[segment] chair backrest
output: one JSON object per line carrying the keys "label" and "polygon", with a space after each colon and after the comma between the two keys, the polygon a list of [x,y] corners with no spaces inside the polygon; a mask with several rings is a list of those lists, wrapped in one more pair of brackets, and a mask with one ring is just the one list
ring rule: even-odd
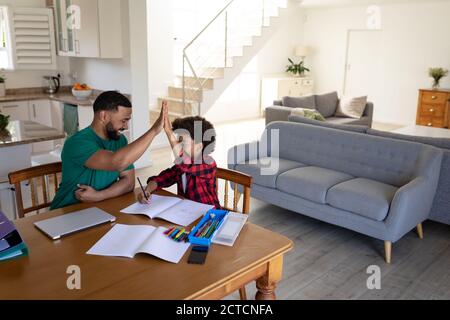
{"label": "chair backrest", "polygon": [[[62,162],[57,162],[33,167],[9,173],[9,183],[14,185],[17,205],[18,218],[23,218],[25,214],[42,209],[50,206],[52,201],[51,193],[56,194],[59,185],[58,180],[58,175],[62,170]],[[24,207],[21,182],[28,181],[30,187],[31,197],[31,207],[25,208]],[[40,203],[38,193],[39,188],[42,192],[42,203]],[[50,189],[51,182],[53,182],[53,190]]]}
{"label": "chair backrest", "polygon": [[[217,180],[216,184],[217,190],[219,187],[219,179],[224,180],[225,184],[224,189],[224,202],[222,206],[225,210],[238,211],[238,205],[240,198],[242,192],[244,196],[243,201],[242,213],[248,214],[250,210],[250,193],[252,182],[252,177],[246,174],[233,170],[221,168],[217,168],[216,179]],[[233,206],[231,209],[228,205],[229,199],[229,185],[233,184]]]}

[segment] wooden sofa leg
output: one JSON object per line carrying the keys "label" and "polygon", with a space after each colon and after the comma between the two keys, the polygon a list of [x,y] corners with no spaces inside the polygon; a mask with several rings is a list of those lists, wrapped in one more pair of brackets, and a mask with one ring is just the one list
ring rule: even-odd
{"label": "wooden sofa leg", "polygon": [[386,263],[390,264],[391,262],[391,257],[392,243],[390,241],[386,241],[384,242],[385,250],[385,257]]}
{"label": "wooden sofa leg", "polygon": [[423,239],[423,230],[422,225],[421,223],[417,225],[417,233],[420,239]]}

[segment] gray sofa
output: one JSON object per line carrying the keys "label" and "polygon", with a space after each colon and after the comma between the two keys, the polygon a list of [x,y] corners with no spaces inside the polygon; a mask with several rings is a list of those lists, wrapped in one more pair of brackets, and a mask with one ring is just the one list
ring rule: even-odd
{"label": "gray sofa", "polygon": [[302,123],[348,131],[363,133],[371,135],[401,140],[416,142],[436,147],[442,150],[443,154],[438,185],[429,217],[430,220],[450,225],[450,143],[450,139],[444,138],[423,137],[406,135],[367,128],[363,126],[353,125],[341,125],[328,123],[296,116],[290,116],[289,121]]}
{"label": "gray sofa", "polygon": [[391,245],[428,218],[437,186],[442,157],[442,150],[422,144],[379,137],[358,133],[291,122],[273,122],[267,126],[265,132],[259,141],[233,147],[228,153],[229,168],[251,175],[254,182],[251,192],[252,196],[275,205],[385,241],[386,260],[389,264],[391,257]]}
{"label": "gray sofa", "polygon": [[291,114],[292,108],[306,108],[315,109],[320,112],[327,122],[339,124],[363,125],[368,127],[372,127],[373,111],[374,107],[372,102],[367,102],[362,118],[357,119],[348,117],[337,117],[335,114],[339,101],[337,92],[332,92],[326,94],[305,96],[303,97],[285,97],[281,100],[275,100],[273,106],[270,106],[265,109],[265,113],[266,125],[275,121],[288,121],[288,118]]}

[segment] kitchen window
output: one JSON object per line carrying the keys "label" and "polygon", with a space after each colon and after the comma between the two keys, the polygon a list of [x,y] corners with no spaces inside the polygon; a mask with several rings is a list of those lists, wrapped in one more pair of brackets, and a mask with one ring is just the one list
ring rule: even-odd
{"label": "kitchen window", "polygon": [[6,6],[0,6],[0,69],[13,69],[12,57],[11,50],[11,40],[8,19],[8,11]]}

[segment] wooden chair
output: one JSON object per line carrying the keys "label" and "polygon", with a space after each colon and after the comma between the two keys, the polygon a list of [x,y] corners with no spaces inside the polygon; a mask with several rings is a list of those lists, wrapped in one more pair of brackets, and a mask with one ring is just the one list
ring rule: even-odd
{"label": "wooden chair", "polygon": [[[241,212],[245,214],[248,214],[250,210],[250,193],[252,182],[252,177],[246,174],[237,171],[221,168],[217,168],[216,179],[217,179],[216,186],[218,191],[219,185],[219,179],[224,180],[225,184],[224,189],[224,201],[223,206],[221,203],[222,208],[232,211],[238,211],[238,204],[240,200],[241,195],[238,189],[238,185],[242,186],[244,195],[243,200],[243,204]],[[233,184],[233,205],[231,209],[228,205],[229,199],[229,185]],[[245,285],[239,289],[240,299],[243,300],[247,300]]]}
{"label": "wooden chair", "polygon": [[[23,218],[25,214],[43,209],[51,205],[51,196],[49,188],[50,186],[50,180],[53,180],[53,190],[55,195],[57,191],[59,183],[58,182],[58,175],[62,170],[62,162],[57,162],[33,167],[9,173],[9,183],[14,185],[17,205],[18,218]],[[21,182],[28,181],[30,187],[32,207],[24,208]],[[42,203],[39,204],[38,188],[42,190]],[[37,183],[35,183],[37,179]]]}

